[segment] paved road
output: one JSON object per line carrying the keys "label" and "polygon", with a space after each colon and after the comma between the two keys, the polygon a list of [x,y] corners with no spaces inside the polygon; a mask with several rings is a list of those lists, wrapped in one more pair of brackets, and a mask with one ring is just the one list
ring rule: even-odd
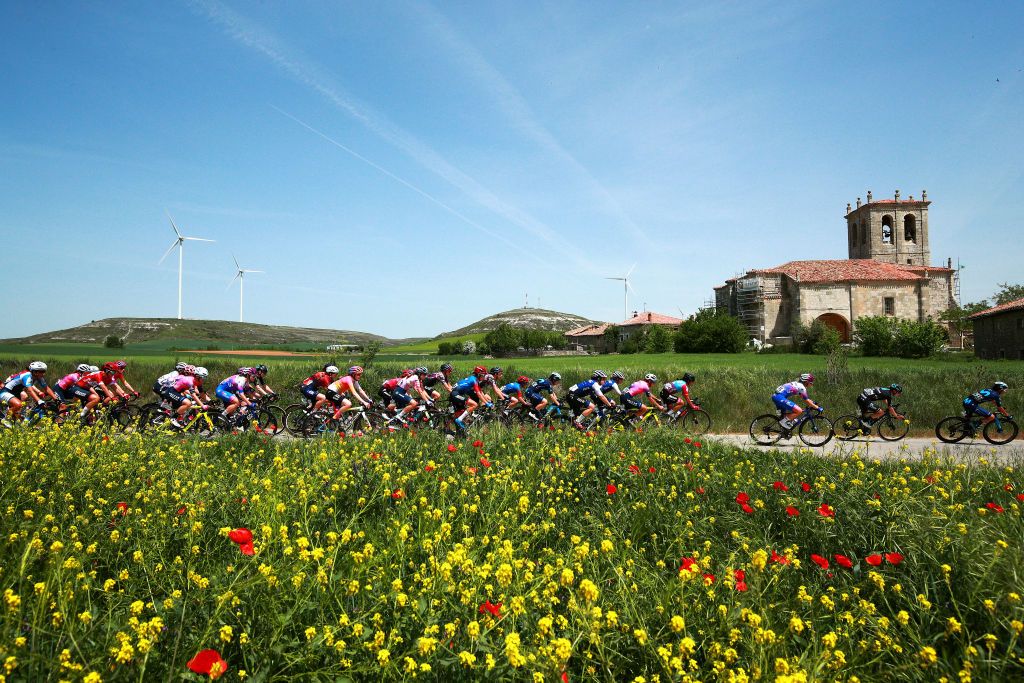
{"label": "paved road", "polygon": [[926,449],[933,449],[940,455],[966,462],[978,462],[983,459],[998,463],[1017,462],[1024,463],[1024,441],[1018,440],[1008,445],[994,446],[981,439],[952,445],[943,443],[934,438],[909,438],[896,442],[887,442],[880,439],[859,439],[847,442],[834,439],[821,448],[811,448],[799,441],[798,437],[782,441],[774,447],[762,447],[754,443],[747,434],[706,435],[705,440],[723,441],[739,446],[767,451],[778,450],[793,452],[805,449],[811,452],[828,455],[847,456],[856,451],[862,456],[881,459],[920,458]]}

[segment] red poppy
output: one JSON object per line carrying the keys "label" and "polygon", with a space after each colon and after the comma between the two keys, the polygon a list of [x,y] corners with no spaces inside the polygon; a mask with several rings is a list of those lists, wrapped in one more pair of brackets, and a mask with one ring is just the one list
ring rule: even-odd
{"label": "red poppy", "polygon": [[127,515],[129,508],[128,504],[122,501],[117,503],[116,507],[120,512],[122,516]]}
{"label": "red poppy", "polygon": [[1005,486],[1003,487],[1005,491],[1009,492],[1013,490],[1013,485],[1009,483],[1003,485]]}
{"label": "red poppy", "polygon": [[746,504],[749,500],[749,495],[746,493],[741,491],[736,495],[735,499],[738,504]]}
{"label": "red poppy", "polygon": [[788,516],[793,517],[799,516],[800,513],[798,509],[792,506],[787,506],[786,511]]}
{"label": "red poppy", "polygon": [[705,493],[705,489],[702,487],[698,487],[695,489],[697,493],[702,495]]}
{"label": "red poppy", "polygon": [[693,444],[695,448],[700,449],[702,446],[701,442],[699,441],[694,441]]}
{"label": "red poppy", "polygon": [[901,564],[904,559],[903,555],[899,553],[886,553],[885,556],[886,561],[895,566]]}
{"label": "red poppy", "polygon": [[401,489],[395,489],[391,494],[391,498],[394,500],[399,500],[405,497],[404,491]]}
{"label": "red poppy", "polygon": [[478,472],[478,468],[470,466],[471,467],[467,467],[468,474],[469,473],[474,475]]}
{"label": "red poppy", "polygon": [[789,490],[789,487],[784,483],[780,481],[774,481],[773,484],[773,489],[785,492]]}
{"label": "red poppy", "polygon": [[748,503],[744,503],[740,506],[744,513],[749,514],[753,514],[754,510]]}
{"label": "red poppy", "polygon": [[633,464],[629,466],[628,471],[631,473],[635,474],[639,474],[640,473],[640,469],[638,465],[634,464]]}
{"label": "red poppy", "polygon": [[694,467],[694,466],[691,462],[687,462],[683,464],[688,470],[689,471],[693,471]]}
{"label": "red poppy", "polygon": [[483,442],[480,440],[475,440],[472,444],[474,448],[479,448],[483,446]]}
{"label": "red poppy", "polygon": [[924,479],[926,482],[930,484],[934,484],[936,480],[934,476],[932,475],[927,475]]}
{"label": "red poppy", "polygon": [[680,572],[685,571],[692,571],[696,564],[696,560],[691,557],[683,557],[680,561]]}
{"label": "red poppy", "polygon": [[779,555],[773,548],[771,558],[774,562],[785,565],[789,564],[789,559],[783,555]]}
{"label": "red poppy", "polygon": [[692,439],[689,437],[685,437],[684,439],[684,443],[688,445],[692,443]]}
{"label": "red poppy", "polygon": [[803,492],[807,493],[811,491],[811,487],[808,483],[804,482],[801,482],[800,485]]}
{"label": "red poppy", "polygon": [[612,495],[616,493],[617,493],[618,490],[616,485],[612,484],[608,484],[606,487],[606,491],[608,495]]}
{"label": "red poppy", "polygon": [[835,513],[834,509],[826,503],[822,503],[817,510],[819,514],[825,517],[834,517]]}
{"label": "red poppy", "polygon": [[[204,649],[199,652],[187,663],[187,667],[194,672],[201,674],[208,675],[214,680],[228,670],[228,666],[227,662],[223,660],[218,652],[212,649]],[[216,672],[213,671],[216,664]]]}
{"label": "red poppy", "polygon": [[251,543],[253,540],[252,532],[247,528],[238,528],[229,532],[228,536],[231,541],[237,544]]}
{"label": "red poppy", "polygon": [[822,569],[828,569],[830,565],[828,560],[822,556],[815,554],[810,555],[810,559]]}
{"label": "red poppy", "polygon": [[842,567],[848,569],[852,568],[853,564],[850,558],[844,555],[840,554],[835,554],[834,558],[837,564]]}
{"label": "red poppy", "polygon": [[434,467],[428,464],[424,468],[425,471],[429,473],[429,472],[433,472],[435,469]]}
{"label": "red poppy", "polygon": [[480,464],[484,467],[488,469],[491,465],[490,461],[485,457],[481,457],[483,458],[480,458]]}
{"label": "red poppy", "polygon": [[1004,508],[996,503],[992,502],[986,504],[987,508],[992,510],[997,513],[1001,513],[1004,512]]}
{"label": "red poppy", "polygon": [[448,444],[447,449],[450,452],[454,452],[458,449],[457,448],[455,444]]}
{"label": "red poppy", "polygon": [[187,509],[187,507],[183,505],[176,510],[176,515],[180,516],[186,513]]}
{"label": "red poppy", "polygon": [[1024,493],[1020,494],[1019,493],[1016,497],[1018,501],[1020,501],[1024,502]]}
{"label": "red poppy", "polygon": [[240,552],[244,555],[251,556],[255,554],[253,542],[247,542],[239,545]]}
{"label": "red poppy", "polygon": [[881,565],[883,561],[883,556],[879,554],[871,554],[865,557],[865,561],[868,565],[872,566],[877,567]]}
{"label": "red poppy", "polygon": [[649,474],[650,473],[654,473],[656,472],[656,468],[654,466],[650,466],[648,469]]}
{"label": "red poppy", "polygon": [[562,683],[569,683],[569,679],[567,674],[568,673],[564,671],[561,673],[561,677]]}
{"label": "red poppy", "polygon": [[714,575],[710,573],[703,573],[702,577],[705,583],[705,584],[709,585],[714,583],[716,579]]}
{"label": "red poppy", "polygon": [[502,606],[502,602],[492,603],[489,599],[479,606],[479,613],[488,613],[493,617],[500,618],[501,614],[500,610]]}
{"label": "red poppy", "polygon": [[744,581],[736,581],[735,587],[738,592],[746,592],[748,589],[748,584]]}
{"label": "red poppy", "polygon": [[733,571],[734,577],[736,581],[745,581],[745,571],[741,569],[737,569]]}

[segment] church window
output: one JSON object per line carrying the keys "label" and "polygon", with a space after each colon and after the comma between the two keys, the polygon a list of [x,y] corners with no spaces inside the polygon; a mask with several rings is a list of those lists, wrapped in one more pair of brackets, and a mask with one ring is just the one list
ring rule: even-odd
{"label": "church window", "polygon": [[916,242],[916,217],[911,214],[904,215],[904,240],[911,243]]}
{"label": "church window", "polygon": [[850,229],[850,247],[852,248],[856,246],[858,242],[857,227],[857,223],[852,223]]}
{"label": "church window", "polygon": [[882,217],[881,239],[883,244],[892,244],[893,240],[893,218],[889,214]]}
{"label": "church window", "polygon": [[884,307],[884,314],[888,316],[895,316],[895,301],[894,297],[884,297],[883,301]]}

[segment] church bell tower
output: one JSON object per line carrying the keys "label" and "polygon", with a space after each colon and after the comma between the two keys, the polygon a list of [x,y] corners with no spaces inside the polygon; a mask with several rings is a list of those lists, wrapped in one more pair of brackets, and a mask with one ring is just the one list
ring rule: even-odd
{"label": "church bell tower", "polygon": [[928,202],[926,190],[922,192],[921,197],[918,201],[911,195],[903,199],[897,189],[893,198],[875,199],[871,191],[867,191],[867,201],[862,204],[861,199],[857,197],[856,206],[847,205],[847,221],[850,259],[872,259],[896,264],[924,266],[930,265],[930,252],[928,236]]}

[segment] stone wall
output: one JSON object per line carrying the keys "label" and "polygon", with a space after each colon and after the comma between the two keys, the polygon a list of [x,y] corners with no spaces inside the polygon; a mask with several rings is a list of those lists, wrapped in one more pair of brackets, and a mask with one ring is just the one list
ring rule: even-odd
{"label": "stone wall", "polygon": [[979,318],[974,321],[974,339],[975,353],[979,358],[990,359],[1015,359],[1024,360],[1024,310],[1017,310]]}

